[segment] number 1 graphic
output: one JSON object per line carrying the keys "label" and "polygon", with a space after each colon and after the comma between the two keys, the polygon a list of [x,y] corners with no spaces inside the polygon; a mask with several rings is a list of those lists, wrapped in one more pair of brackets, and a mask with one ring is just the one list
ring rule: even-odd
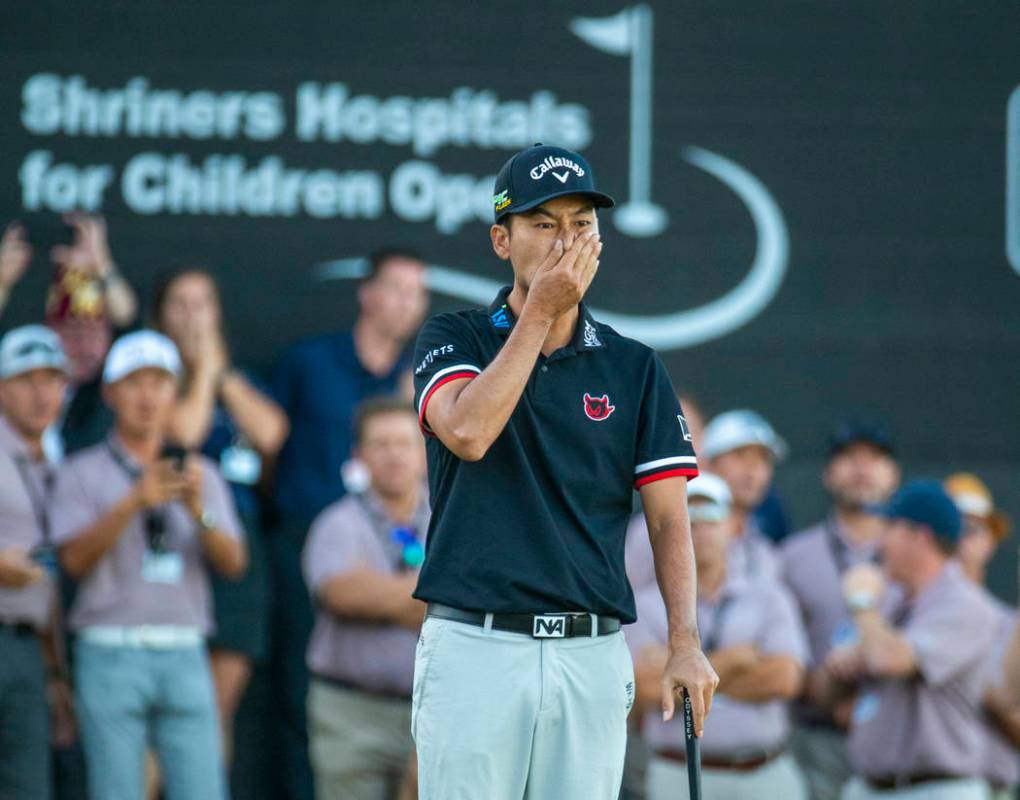
{"label": "number 1 graphic", "polygon": [[629,198],[614,212],[613,219],[617,227],[626,234],[637,237],[650,237],[661,233],[668,224],[668,215],[665,209],[651,200],[652,83],[653,13],[649,5],[637,4],[607,18],[577,18],[571,21],[569,30],[596,49],[615,55],[629,55],[631,60],[630,130],[629,155]]}

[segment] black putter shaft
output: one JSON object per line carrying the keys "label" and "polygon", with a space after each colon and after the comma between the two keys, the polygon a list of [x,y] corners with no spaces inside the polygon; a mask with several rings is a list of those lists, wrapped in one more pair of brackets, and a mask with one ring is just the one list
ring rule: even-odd
{"label": "black putter shaft", "polygon": [[692,706],[690,696],[686,688],[683,688],[683,705],[685,740],[690,800],[702,800],[701,785],[701,768],[700,741],[695,733]]}

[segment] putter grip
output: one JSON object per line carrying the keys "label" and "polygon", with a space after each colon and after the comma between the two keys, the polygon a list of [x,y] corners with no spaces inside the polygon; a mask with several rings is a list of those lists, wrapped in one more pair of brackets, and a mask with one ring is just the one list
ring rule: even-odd
{"label": "putter grip", "polygon": [[700,741],[695,732],[692,705],[688,690],[683,688],[683,709],[686,753],[689,784],[689,792],[690,800],[701,800],[701,774]]}

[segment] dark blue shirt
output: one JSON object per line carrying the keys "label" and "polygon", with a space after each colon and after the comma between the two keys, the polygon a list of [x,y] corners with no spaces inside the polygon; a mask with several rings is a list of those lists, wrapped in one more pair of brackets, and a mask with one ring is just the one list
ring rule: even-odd
{"label": "dark blue shirt", "polygon": [[475,611],[530,613],[582,611],[615,616],[628,623],[635,619],[634,600],[624,567],[624,545],[634,489],[657,479],[698,474],[694,451],[671,380],[655,351],[595,321],[582,304],[574,341],[547,357],[539,356],[521,398],[508,423],[481,461],[462,462],[430,432],[425,417],[429,401],[438,387],[458,378],[474,378],[493,361],[513,328],[514,319],[506,300],[507,286],[489,309],[438,315],[427,322],[419,337],[414,361],[416,400],[427,445],[432,512],[425,559],[415,597]]}
{"label": "dark blue shirt", "polygon": [[290,419],[290,435],[278,459],[275,496],[277,511],[291,524],[309,525],[321,510],[345,494],[340,468],[351,456],[354,414],[359,404],[368,397],[396,394],[400,377],[408,368],[407,358],[401,358],[386,375],[379,377],[366,370],[357,357],[352,334],[344,332],[319,336],[296,343],[285,354],[275,374],[274,395]]}

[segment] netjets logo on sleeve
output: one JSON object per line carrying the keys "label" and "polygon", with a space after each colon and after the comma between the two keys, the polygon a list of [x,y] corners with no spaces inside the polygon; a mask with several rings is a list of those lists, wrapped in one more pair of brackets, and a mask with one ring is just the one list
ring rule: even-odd
{"label": "netjets logo on sleeve", "polygon": [[532,168],[529,174],[533,180],[538,180],[550,172],[560,183],[566,183],[571,171],[579,177],[583,177],[586,173],[582,167],[570,159],[559,157],[547,157],[540,163]]}

